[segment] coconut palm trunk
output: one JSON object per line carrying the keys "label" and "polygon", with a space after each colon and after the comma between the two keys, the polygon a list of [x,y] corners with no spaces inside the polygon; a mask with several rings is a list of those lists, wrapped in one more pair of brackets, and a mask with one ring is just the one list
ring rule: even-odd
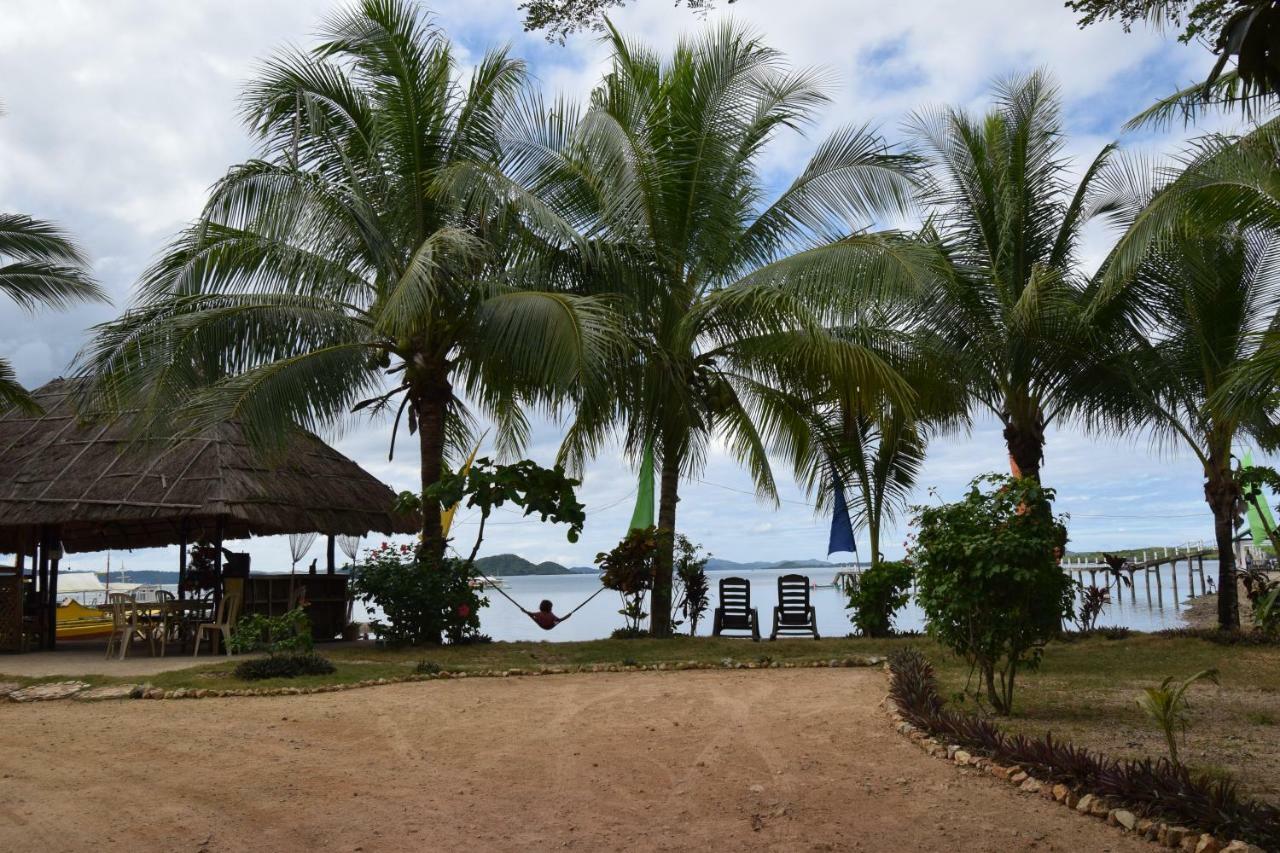
{"label": "coconut palm trunk", "polygon": [[1239,485],[1230,471],[1229,454],[1224,458],[1216,459],[1206,468],[1205,497],[1213,515],[1215,540],[1218,553],[1218,619],[1220,627],[1233,630],[1240,627],[1234,536],[1236,512],[1241,493]]}
{"label": "coconut palm trunk", "polygon": [[676,451],[665,451],[662,458],[658,521],[659,545],[652,593],[651,634],[657,637],[669,637],[672,633],[670,621],[672,590],[679,481],[680,477],[680,461]]}

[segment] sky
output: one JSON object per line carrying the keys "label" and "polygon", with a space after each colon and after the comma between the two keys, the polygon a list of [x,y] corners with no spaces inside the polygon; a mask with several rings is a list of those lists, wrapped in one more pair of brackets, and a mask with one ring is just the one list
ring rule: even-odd
{"label": "sky", "polygon": [[[136,278],[175,232],[197,215],[214,180],[254,151],[238,117],[238,95],[258,63],[286,45],[307,46],[319,21],[341,6],[334,0],[6,0],[0,39],[0,209],[54,220],[80,240],[113,303],[31,314],[0,303],[0,351],[29,388],[62,374],[96,325],[128,306]],[[904,117],[920,107],[947,105],[981,111],[993,80],[1041,68],[1061,85],[1070,151],[1078,164],[1115,139],[1128,151],[1172,155],[1196,128],[1121,134],[1123,122],[1157,98],[1198,78],[1209,64],[1205,51],[1156,32],[1100,25],[1081,32],[1059,0],[922,0],[887,4],[880,0],[740,0],[715,12],[748,23],[798,66],[821,66],[835,74],[831,103],[813,129],[778,139],[766,152],[763,171],[772,186],[782,187],[824,135],[843,125],[869,123],[897,141]],[[1078,550],[1166,545],[1213,538],[1195,458],[1151,445],[1144,435],[1100,439],[1067,425],[1049,433],[1043,478],[1058,491],[1057,509],[1070,515],[1071,548]],[[677,527],[716,556],[737,561],[825,557],[828,519],[816,517],[809,501],[779,464],[780,505],[755,499],[748,474],[718,446],[698,479],[682,486]],[[427,5],[468,63],[499,44],[526,58],[543,92],[583,99],[598,79],[608,56],[595,36],[585,33],[560,46],[523,32],[516,0],[442,0]],[[581,541],[569,544],[563,530],[503,512],[491,520],[481,554],[515,552],[531,559],[586,565],[621,538],[632,512],[636,473],[613,447],[588,467],[578,492],[589,518]],[[940,439],[931,447],[915,502],[955,499],[976,474],[1008,469],[998,426],[982,419],[967,433]],[[396,490],[417,488],[418,462],[412,442],[401,442],[393,461],[388,459],[389,422],[350,420],[326,438]],[[706,22],[667,0],[635,0],[612,19],[628,36],[661,48]],[[277,537],[247,543],[257,569],[288,568],[288,543]],[[551,465],[564,424],[538,421],[527,456]],[[170,568],[177,564],[171,548],[113,556],[113,567]],[[1096,225],[1088,233],[1081,263],[1094,269],[1113,235]],[[908,530],[901,520],[882,537],[887,555],[900,555]],[[455,529],[459,547],[471,548],[476,520],[464,510]],[[71,568],[101,567],[102,556],[71,556]],[[323,555],[318,544],[303,562]]]}

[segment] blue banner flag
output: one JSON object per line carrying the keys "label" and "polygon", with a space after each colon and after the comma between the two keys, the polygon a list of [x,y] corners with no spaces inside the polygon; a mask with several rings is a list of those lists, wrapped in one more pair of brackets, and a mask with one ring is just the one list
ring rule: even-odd
{"label": "blue banner flag", "polygon": [[838,475],[833,475],[834,499],[835,499],[829,539],[828,554],[839,552],[847,552],[856,553],[856,546],[844,491],[843,485]]}

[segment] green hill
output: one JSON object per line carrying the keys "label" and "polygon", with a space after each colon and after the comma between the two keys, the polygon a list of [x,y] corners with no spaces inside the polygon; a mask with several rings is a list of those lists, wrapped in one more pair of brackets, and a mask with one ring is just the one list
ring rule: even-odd
{"label": "green hill", "polygon": [[476,559],[476,566],[484,574],[490,576],[557,575],[572,573],[565,567],[552,561],[546,561],[536,564],[515,554],[499,554]]}

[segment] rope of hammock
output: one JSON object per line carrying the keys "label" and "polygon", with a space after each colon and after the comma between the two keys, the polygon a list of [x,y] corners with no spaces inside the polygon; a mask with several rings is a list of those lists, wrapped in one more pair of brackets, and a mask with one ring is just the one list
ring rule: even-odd
{"label": "rope of hammock", "polygon": [[[481,573],[477,572],[477,576],[487,582],[494,591],[496,591],[524,613],[530,613],[521,604],[508,594],[492,579]],[[607,588],[603,585],[561,618],[561,622],[575,613]]]}

